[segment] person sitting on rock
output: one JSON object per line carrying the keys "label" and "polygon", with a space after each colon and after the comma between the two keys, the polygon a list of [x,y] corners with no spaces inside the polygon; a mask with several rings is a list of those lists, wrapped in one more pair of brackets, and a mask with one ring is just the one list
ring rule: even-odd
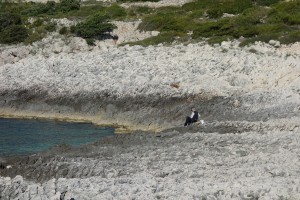
{"label": "person sitting on rock", "polygon": [[184,122],[184,126],[187,126],[198,121],[198,119],[200,116],[200,115],[196,110],[195,108],[191,108],[192,113],[191,116],[187,116],[186,119],[185,124]]}

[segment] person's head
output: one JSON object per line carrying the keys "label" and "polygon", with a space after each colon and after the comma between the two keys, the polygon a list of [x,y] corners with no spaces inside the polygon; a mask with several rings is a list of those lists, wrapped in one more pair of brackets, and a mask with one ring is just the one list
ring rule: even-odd
{"label": "person's head", "polygon": [[196,111],[194,107],[192,107],[191,110],[192,112]]}

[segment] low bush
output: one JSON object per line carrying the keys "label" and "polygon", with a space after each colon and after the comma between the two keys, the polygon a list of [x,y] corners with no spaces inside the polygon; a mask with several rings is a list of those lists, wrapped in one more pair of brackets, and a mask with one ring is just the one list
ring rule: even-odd
{"label": "low bush", "polygon": [[18,14],[21,14],[22,11],[30,8],[34,3],[31,2],[27,3],[15,3],[7,1],[0,1],[0,12],[6,12]]}
{"label": "low bush", "polygon": [[49,23],[48,23],[45,25],[44,26],[45,30],[47,30],[47,32],[52,32],[56,31],[56,24],[51,22]]}
{"label": "low bush", "polygon": [[28,36],[28,31],[23,24],[22,20],[20,15],[14,13],[4,12],[0,12],[0,43],[7,44],[19,43],[24,41]]}
{"label": "low bush", "polygon": [[144,15],[147,14],[148,14],[152,13],[154,9],[147,7],[133,7],[129,8],[127,12],[127,16],[130,18],[139,18]]}
{"label": "low bush", "polygon": [[269,16],[268,17],[268,22],[271,23],[284,23],[290,25],[299,25],[300,23],[300,0],[295,0],[287,2],[282,2],[275,5],[270,12]]}
{"label": "low bush", "polygon": [[234,29],[234,27],[230,19],[223,19],[222,20],[216,21],[210,21],[199,24],[194,30],[193,36],[192,34],[193,39],[204,37],[222,36],[226,35],[230,35],[233,33]]}
{"label": "low bush", "polygon": [[168,44],[173,42],[174,41],[178,38],[182,37],[186,34],[180,33],[179,33],[171,31],[172,32],[164,32],[159,34],[159,35],[145,39],[145,40],[134,42],[132,42],[124,44],[123,45],[129,44],[130,45],[139,45],[143,46],[156,45],[162,43]]}
{"label": "low bush", "polygon": [[129,2],[158,2],[161,0],[117,0],[117,2],[122,2],[120,3]]}
{"label": "low bush", "polygon": [[68,28],[67,27],[63,27],[59,30],[59,34],[64,35],[68,34]]}
{"label": "low bush", "polygon": [[24,41],[26,44],[30,44],[34,42],[38,41],[44,38],[47,34],[47,33],[56,31],[56,24],[47,20],[45,20],[40,26],[34,27],[29,30],[28,38]]}
{"label": "low bush", "polygon": [[234,39],[230,36],[214,36],[216,37],[212,37],[207,40],[208,44],[220,44],[224,41],[228,41]]}
{"label": "low bush", "polygon": [[22,25],[12,25],[7,27],[0,32],[0,43],[7,44],[12,44],[19,43],[25,41],[25,40],[28,36],[28,30]]}
{"label": "low bush", "polygon": [[256,27],[257,30],[259,35],[264,35],[272,33],[283,33],[290,32],[292,30],[291,27],[288,26],[282,23],[280,24],[261,24]]}
{"label": "low bush", "polygon": [[22,15],[32,16],[45,15],[54,15],[57,11],[57,6],[55,2],[53,1],[46,1],[48,2],[44,4],[42,3],[34,3],[30,8],[26,9],[21,12]]}
{"label": "low bush", "polygon": [[88,45],[91,46],[95,46],[95,39],[91,38],[87,38],[85,39]]}
{"label": "low bush", "polygon": [[53,2],[55,1],[47,1],[47,3],[35,3],[27,9],[26,9],[21,12],[23,15],[30,16],[34,16],[51,15],[55,15],[61,12],[63,13],[67,13],[74,10],[79,10],[80,8],[80,1],[78,0],[62,0],[58,3]]}
{"label": "low bush", "polygon": [[300,30],[296,31],[293,31],[281,37],[280,36],[278,40],[283,44],[288,44],[298,42],[300,41]]}
{"label": "low bush", "polygon": [[43,25],[44,23],[44,19],[40,18],[39,18],[32,23],[32,27],[38,27]]}
{"label": "low bush", "polygon": [[61,0],[59,4],[58,5],[58,10],[65,13],[66,12],[68,12],[74,10],[79,10],[80,8],[80,0]]}
{"label": "low bush", "polygon": [[208,10],[207,11],[208,16],[211,18],[219,18],[223,15],[224,11],[224,9],[222,7],[218,6],[215,7]]}
{"label": "low bush", "polygon": [[107,15],[112,19],[121,19],[125,17],[126,17],[127,14],[125,9],[122,7],[116,4],[114,4],[110,6],[105,8],[105,11],[104,11],[106,15]]}
{"label": "low bush", "polygon": [[198,10],[188,13],[188,17],[192,19],[195,19],[203,17],[203,16],[205,12],[202,10]]}
{"label": "low bush", "polygon": [[257,5],[264,6],[269,6],[276,3],[280,2],[282,0],[257,0],[255,1]]}
{"label": "low bush", "polygon": [[45,37],[45,33],[41,33],[37,31],[33,32],[29,33],[29,34],[25,41],[24,40],[25,44],[32,44],[32,43],[40,40],[44,38]]}
{"label": "low bush", "polygon": [[235,19],[235,23],[244,26],[250,26],[255,25],[260,23],[264,23],[264,21],[267,17],[269,12],[269,9],[261,7],[257,7],[253,8],[250,8],[246,10],[239,16]]}
{"label": "low bush", "polygon": [[210,18],[218,18],[222,16],[224,14],[222,13],[236,14],[241,13],[247,9],[251,8],[253,5],[252,1],[250,0],[240,0],[226,1],[226,2],[219,0],[221,1],[217,1],[215,5],[207,10],[207,13]]}
{"label": "low bush", "polygon": [[169,13],[166,14],[152,15],[145,17],[143,21],[137,28],[143,31],[154,31],[152,30],[161,31],[170,31],[181,32],[185,30],[190,29],[189,28],[191,24],[192,26],[191,21],[188,17],[184,16],[179,16],[175,14]]}
{"label": "low bush", "polygon": [[10,26],[15,25],[21,25],[22,23],[21,16],[17,14],[8,12],[0,12],[0,31],[4,30],[5,29]]}
{"label": "low bush", "polygon": [[106,15],[102,15],[104,14],[100,12],[90,17],[86,20],[82,22],[71,28],[71,32],[75,33],[77,36],[85,38],[97,38],[103,36],[103,34],[108,33],[106,32],[111,32],[115,26],[112,24],[108,22],[109,18],[110,17]]}
{"label": "low bush", "polygon": [[218,0],[198,0],[196,1],[184,4],[182,7],[183,10],[188,11],[201,10],[205,10],[211,8],[212,8],[220,1]]}
{"label": "low bush", "polygon": [[278,39],[280,36],[280,34],[276,33],[271,34],[270,32],[270,34],[262,35],[257,36],[252,38],[248,38],[241,42],[239,46],[243,47],[256,42],[259,41],[267,43],[271,40],[278,40]]}

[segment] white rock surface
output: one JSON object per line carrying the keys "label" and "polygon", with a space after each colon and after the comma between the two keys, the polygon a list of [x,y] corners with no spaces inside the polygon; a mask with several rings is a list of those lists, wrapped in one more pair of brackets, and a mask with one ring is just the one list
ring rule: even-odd
{"label": "white rock surface", "polygon": [[280,48],[280,42],[275,40],[270,40],[269,43],[271,45],[278,48],[279,46]]}
{"label": "white rock surface", "polygon": [[[71,93],[107,91],[118,96],[130,95],[134,96],[138,94],[147,95],[159,93],[166,96],[172,95],[197,94],[203,90],[225,95],[229,95],[237,91],[244,93],[268,90],[281,91],[291,96],[290,98],[298,102],[298,94],[291,92],[300,88],[300,60],[298,56],[287,54],[263,43],[258,43],[250,47],[242,49],[234,43],[224,42],[221,47],[215,48],[203,43],[185,45],[178,45],[171,47],[159,46],[155,47],[127,46],[119,48],[111,46],[87,52],[74,52],[84,49],[88,50],[88,46],[77,46],[84,43],[70,41],[70,47],[74,53],[50,54],[46,49],[35,48],[38,50],[37,55],[25,58],[13,64],[5,64],[0,67],[0,89],[5,90],[14,90],[20,88],[30,88],[37,86],[47,89],[50,93],[65,92]],[[63,44],[58,40],[54,42],[56,51],[63,52]],[[170,87],[173,82],[178,82],[180,86],[178,89]],[[247,49],[255,49],[257,53],[251,53]]]}
{"label": "white rock surface", "polygon": [[122,6],[126,8],[133,7],[145,7],[156,8],[170,6],[181,6],[187,3],[193,1],[191,0],[161,0],[157,2],[141,2],[127,3],[123,3]]}

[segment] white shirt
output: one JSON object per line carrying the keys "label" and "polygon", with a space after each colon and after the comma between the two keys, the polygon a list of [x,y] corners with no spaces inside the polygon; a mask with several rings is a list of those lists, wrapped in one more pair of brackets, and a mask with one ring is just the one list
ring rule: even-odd
{"label": "white shirt", "polygon": [[[195,113],[193,111],[190,117],[193,118]],[[198,116],[200,119],[200,114],[198,112]]]}

